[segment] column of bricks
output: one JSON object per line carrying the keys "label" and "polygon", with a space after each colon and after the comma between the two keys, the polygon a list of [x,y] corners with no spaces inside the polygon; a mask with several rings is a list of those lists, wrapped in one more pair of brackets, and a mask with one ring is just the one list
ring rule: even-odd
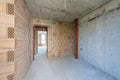
{"label": "column of bricks", "polygon": [[15,67],[14,62],[14,55],[15,45],[14,30],[14,25],[15,27],[14,22],[15,22],[14,19],[15,21],[14,8],[14,0],[0,0],[0,80],[14,80],[14,71],[15,73],[14,65]]}

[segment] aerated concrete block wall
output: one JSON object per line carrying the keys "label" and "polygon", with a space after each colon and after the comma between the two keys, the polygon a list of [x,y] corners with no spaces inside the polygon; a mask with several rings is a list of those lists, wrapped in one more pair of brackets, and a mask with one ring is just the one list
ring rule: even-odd
{"label": "aerated concrete block wall", "polygon": [[118,80],[120,80],[120,2],[119,0],[115,0],[108,3],[102,7],[98,9],[81,19],[80,18],[79,35],[79,57],[83,59],[87,62],[91,64],[97,68],[114,77]]}

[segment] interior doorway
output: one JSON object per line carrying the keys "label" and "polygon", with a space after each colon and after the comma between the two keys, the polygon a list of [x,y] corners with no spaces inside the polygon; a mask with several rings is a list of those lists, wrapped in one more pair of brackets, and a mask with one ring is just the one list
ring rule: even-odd
{"label": "interior doorway", "polygon": [[33,29],[33,61],[35,58],[35,56],[39,55],[46,54],[46,58],[47,57],[48,49],[48,39],[47,41],[48,37],[47,27],[38,26],[34,26]]}
{"label": "interior doorway", "polygon": [[39,31],[37,32],[38,36],[38,55],[43,54],[45,54],[47,50],[47,32],[45,31]]}

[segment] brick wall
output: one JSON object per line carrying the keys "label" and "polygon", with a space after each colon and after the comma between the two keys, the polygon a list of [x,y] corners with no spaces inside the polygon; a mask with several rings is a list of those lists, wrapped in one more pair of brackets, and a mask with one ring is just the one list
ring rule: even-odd
{"label": "brick wall", "polygon": [[54,22],[52,23],[48,20],[41,19],[35,18],[33,18],[33,24],[36,25],[44,26],[48,27],[48,56],[49,58],[56,57],[65,56],[69,56],[74,53],[74,28],[73,23],[68,23]]}

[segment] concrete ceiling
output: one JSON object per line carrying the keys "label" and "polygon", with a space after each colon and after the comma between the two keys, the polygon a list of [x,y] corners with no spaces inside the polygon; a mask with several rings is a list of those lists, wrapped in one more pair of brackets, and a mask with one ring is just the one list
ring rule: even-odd
{"label": "concrete ceiling", "polygon": [[27,4],[28,7],[32,15],[32,17],[46,19],[54,20],[64,22],[73,22],[75,18],[80,18],[84,16],[97,8],[106,3],[111,0],[26,0]]}

